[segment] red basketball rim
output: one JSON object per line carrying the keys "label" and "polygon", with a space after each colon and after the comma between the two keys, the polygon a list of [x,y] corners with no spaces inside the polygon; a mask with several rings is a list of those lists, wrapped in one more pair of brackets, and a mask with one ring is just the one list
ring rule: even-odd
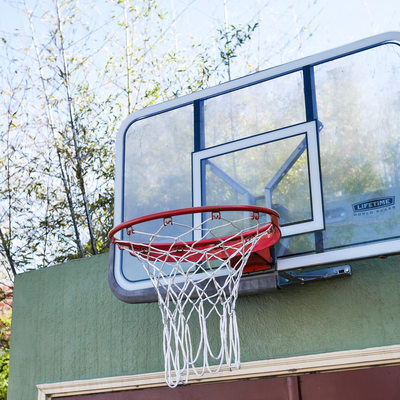
{"label": "red basketball rim", "polygon": [[[108,236],[112,243],[124,246],[133,247],[137,250],[143,247],[143,251],[147,251],[176,252],[185,252],[189,253],[193,250],[203,250],[212,247],[221,243],[235,243],[240,244],[248,238],[262,233],[273,227],[273,232],[268,236],[259,241],[252,251],[254,252],[269,247],[276,243],[280,239],[279,218],[279,214],[274,210],[263,207],[247,205],[225,205],[221,206],[210,206],[186,208],[161,212],[140,217],[119,224],[110,231]],[[164,219],[164,224],[173,224],[172,217],[182,215],[210,212],[216,213],[215,218],[220,218],[220,212],[225,212],[228,211],[246,211],[254,213],[251,218],[258,221],[260,214],[265,214],[271,216],[271,221],[260,227],[244,232],[226,236],[195,241],[197,240],[183,242],[167,243],[140,243],[122,240],[115,237],[115,234],[125,229],[130,230],[134,233],[133,227],[141,223],[159,219]]]}

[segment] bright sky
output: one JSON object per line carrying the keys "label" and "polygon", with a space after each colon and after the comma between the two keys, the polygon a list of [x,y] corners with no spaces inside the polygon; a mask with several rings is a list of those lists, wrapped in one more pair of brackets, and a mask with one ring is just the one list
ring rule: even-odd
{"label": "bright sky", "polygon": [[[398,0],[226,0],[226,5],[229,23],[237,25],[259,22],[259,29],[253,39],[252,55],[254,61],[262,68],[293,60],[379,33],[394,30],[400,30],[400,9]],[[217,29],[224,26],[224,0],[159,0],[159,4],[168,11],[171,16],[175,16],[176,22],[171,30],[178,35],[178,46],[186,46],[189,35],[210,42]],[[17,9],[23,1],[17,0],[0,0],[1,11],[0,18],[0,36],[8,36],[16,28],[23,30],[27,27],[24,16]],[[43,10],[48,2],[48,8],[53,8],[51,0],[28,0],[29,7],[33,9],[37,3]],[[94,3],[99,12],[107,19],[107,9],[102,5],[106,0],[96,0]]]}
{"label": "bright sky", "polygon": [[[227,0],[227,5],[229,22],[235,24],[243,24],[259,21],[260,25],[256,40],[260,50],[260,61],[268,60],[267,65],[278,64],[316,53],[376,34],[392,30],[400,30],[400,9],[398,1],[394,0],[267,0]],[[180,11],[186,4],[191,4],[182,16],[178,23],[182,32],[190,32],[198,36],[204,35],[222,25],[224,18],[223,0],[200,0],[196,1],[182,0],[170,0]]]}

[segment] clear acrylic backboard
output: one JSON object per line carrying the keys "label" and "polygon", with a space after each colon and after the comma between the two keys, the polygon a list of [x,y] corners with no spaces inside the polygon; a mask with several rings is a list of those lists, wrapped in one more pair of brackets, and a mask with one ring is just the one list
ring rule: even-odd
{"label": "clear acrylic backboard", "polygon": [[[196,206],[245,204],[269,207],[281,214],[282,238],[276,249],[278,271],[342,262],[362,258],[400,253],[400,112],[400,32],[391,32],[362,40],[348,45],[263,71],[136,112],[124,121],[117,138],[115,196],[115,225],[136,217],[162,211]],[[136,259],[112,247],[109,279],[113,292],[125,302],[156,301],[148,278]],[[256,292],[262,286],[263,274],[248,277]]]}

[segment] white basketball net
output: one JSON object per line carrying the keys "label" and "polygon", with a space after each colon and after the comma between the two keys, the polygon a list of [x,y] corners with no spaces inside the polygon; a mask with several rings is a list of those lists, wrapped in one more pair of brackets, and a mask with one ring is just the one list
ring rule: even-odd
{"label": "white basketball net", "polygon": [[[274,228],[272,224],[267,230],[261,231],[259,219],[248,213],[242,218],[232,221],[227,220],[219,213],[213,213],[196,228],[170,220],[161,219],[159,229],[153,234],[127,228],[128,240],[117,242],[120,249],[127,251],[140,260],[149,277],[158,295],[158,301],[162,316],[163,328],[163,343],[166,383],[171,387],[175,387],[181,382],[187,384],[191,370],[196,376],[201,376],[206,372],[217,373],[225,361],[229,368],[240,368],[240,342],[235,309],[240,278],[247,261],[254,247],[261,237],[272,234]],[[216,218],[220,222],[218,229],[227,227],[234,231],[234,236],[220,240],[205,249],[195,248],[198,242],[210,238],[216,238],[216,226],[209,227],[209,222],[215,223]],[[186,232],[176,237],[163,233],[170,224],[178,225]],[[183,238],[194,232],[200,237],[192,243],[183,243]],[[139,243],[134,240],[136,234],[147,235],[149,243]],[[155,243],[170,242],[166,249],[155,248]],[[210,332],[219,324],[219,338],[215,341],[215,334]],[[256,233],[248,237],[243,233],[255,228]],[[179,244],[179,251],[173,251],[177,244]],[[233,244],[232,238],[240,239]],[[210,336],[214,340],[210,343]]]}

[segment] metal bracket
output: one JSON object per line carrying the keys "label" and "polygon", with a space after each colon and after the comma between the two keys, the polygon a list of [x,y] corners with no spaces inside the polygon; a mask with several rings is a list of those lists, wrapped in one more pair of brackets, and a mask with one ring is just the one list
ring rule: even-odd
{"label": "metal bracket", "polygon": [[351,276],[352,274],[351,265],[342,265],[338,266],[329,267],[321,269],[317,269],[309,271],[296,270],[290,271],[279,271],[279,287],[285,287],[290,285],[299,284],[303,284],[307,282],[314,281],[318,281],[325,280],[347,276]]}

